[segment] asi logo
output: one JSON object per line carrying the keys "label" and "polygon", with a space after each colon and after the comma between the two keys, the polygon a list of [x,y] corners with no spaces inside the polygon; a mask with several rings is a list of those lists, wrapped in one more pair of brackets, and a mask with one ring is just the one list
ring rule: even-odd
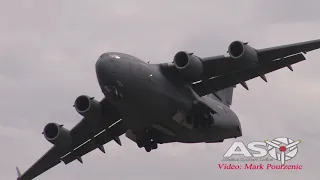
{"label": "asi logo", "polygon": [[272,158],[281,162],[281,165],[284,165],[286,161],[290,160],[296,156],[298,152],[298,147],[297,145],[301,142],[300,140],[296,141],[293,140],[289,138],[284,137],[280,137],[270,141],[267,140],[263,142],[252,142],[248,143],[247,147],[245,146],[243,142],[234,142],[225,154],[223,158],[230,158],[235,155],[241,155],[247,158],[262,158],[267,156],[268,155],[272,157]]}

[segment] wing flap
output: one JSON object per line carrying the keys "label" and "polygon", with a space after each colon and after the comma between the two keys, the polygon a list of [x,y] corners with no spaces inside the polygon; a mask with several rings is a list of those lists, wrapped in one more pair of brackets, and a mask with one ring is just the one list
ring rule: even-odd
{"label": "wing flap", "polygon": [[111,127],[110,128],[99,133],[93,138],[88,141],[67,154],[60,159],[66,164],[68,164],[73,161],[101,146],[102,146],[106,143],[111,141],[125,133],[127,130],[122,120]]}
{"label": "wing flap", "polygon": [[200,95],[198,96],[203,96],[229,87],[234,86],[239,83],[241,83],[254,78],[288,66],[299,62],[305,60],[305,57],[301,54],[295,54],[297,55],[290,56],[283,59],[265,63],[254,68],[229,74],[216,77],[215,78],[204,81],[194,84],[192,84],[192,88]]}

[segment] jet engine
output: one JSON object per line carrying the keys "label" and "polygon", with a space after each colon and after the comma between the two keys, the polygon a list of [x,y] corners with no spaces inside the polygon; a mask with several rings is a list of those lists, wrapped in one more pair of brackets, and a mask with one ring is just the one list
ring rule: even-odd
{"label": "jet engine", "polygon": [[92,97],[91,97],[84,95],[80,95],[75,101],[74,106],[77,112],[81,115],[89,119],[93,119],[98,118],[101,116],[101,111],[102,113],[100,102],[99,102]]}
{"label": "jet engine", "polygon": [[174,57],[174,64],[175,66],[182,75],[185,78],[189,80],[193,80],[197,78],[202,74],[203,70],[203,66],[202,62],[200,58],[196,56],[184,51],[179,51]]}
{"label": "jet engine", "polygon": [[258,63],[258,56],[256,50],[247,44],[240,41],[234,41],[229,45],[228,52],[231,58],[238,60],[239,63],[236,64],[243,68],[244,67],[249,67]]}
{"label": "jet engine", "polygon": [[71,146],[72,142],[72,137],[69,130],[55,123],[48,123],[44,128],[43,133],[46,139],[51,143],[60,148],[68,148]]}

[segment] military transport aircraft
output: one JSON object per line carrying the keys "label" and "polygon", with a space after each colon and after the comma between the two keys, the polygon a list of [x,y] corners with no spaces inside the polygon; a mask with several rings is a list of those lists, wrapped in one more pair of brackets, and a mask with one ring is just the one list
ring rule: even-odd
{"label": "military transport aircraft", "polygon": [[75,160],[82,162],[82,156],[98,148],[105,154],[104,144],[113,140],[121,146],[120,136],[124,134],[141,148],[145,148],[147,152],[157,148],[159,144],[174,142],[189,143],[217,143],[229,138],[236,138],[242,136],[242,130],[238,117],[230,108],[232,102],[233,90],[237,84],[241,84],[244,88],[249,89],[245,82],[258,76],[267,81],[265,74],[287,66],[292,71],[291,65],[305,60],[304,53],[320,48],[320,39],[310,41],[262,49],[255,49],[245,42],[235,41],[230,44],[226,55],[201,58],[192,53],[181,51],[176,53],[172,63],[150,64],[128,54],[113,52],[104,53],[98,59],[95,65],[96,73],[99,84],[104,95],[103,99],[99,101],[92,96],[82,95],[76,98],[74,105],[76,111],[84,117],[77,125],[70,130],[64,128],[62,124],[50,123],[45,126],[43,132],[44,137],[54,146],[22,175],[17,167],[18,180],[31,180],[61,162],[67,164]]}

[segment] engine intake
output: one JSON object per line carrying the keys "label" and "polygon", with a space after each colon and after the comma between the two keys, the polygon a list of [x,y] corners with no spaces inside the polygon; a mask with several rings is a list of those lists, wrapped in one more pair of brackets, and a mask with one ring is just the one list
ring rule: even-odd
{"label": "engine intake", "polygon": [[244,67],[249,67],[254,65],[258,63],[258,56],[256,50],[252,47],[247,44],[240,41],[234,41],[229,45],[228,52],[231,58],[238,60],[239,63],[236,64],[243,68]]}
{"label": "engine intake", "polygon": [[48,123],[44,128],[43,135],[44,133],[45,138],[51,143],[60,148],[67,148],[71,146],[72,142],[72,138],[69,130],[55,123]]}
{"label": "engine intake", "polygon": [[182,75],[184,77],[189,80],[193,80],[197,78],[202,74],[203,70],[203,66],[202,62],[199,57],[193,55],[189,53],[184,51],[179,51],[174,57],[174,64],[175,66]]}
{"label": "engine intake", "polygon": [[74,106],[77,112],[81,115],[87,118],[96,118],[101,116],[102,109],[101,108],[100,102],[99,102],[93,98],[90,97],[85,95],[80,95],[75,101],[75,102]]}

